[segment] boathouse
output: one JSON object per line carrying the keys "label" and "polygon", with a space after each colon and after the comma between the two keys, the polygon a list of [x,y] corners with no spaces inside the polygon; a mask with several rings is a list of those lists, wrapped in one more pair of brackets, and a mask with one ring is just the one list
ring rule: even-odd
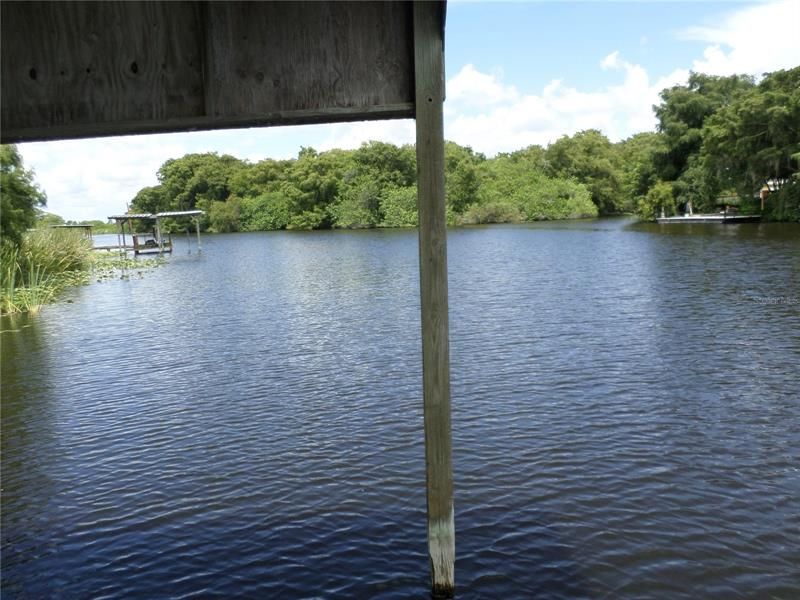
{"label": "boathouse", "polygon": [[[194,225],[197,238],[197,249],[201,250],[200,235],[200,217],[205,214],[203,210],[189,210],[187,211],[173,211],[154,213],[131,213],[109,216],[107,220],[116,222],[118,227],[118,246],[121,251],[132,250],[135,255],[147,253],[171,253],[173,248],[171,232],[164,232],[160,222],[166,218],[172,218],[189,217]],[[152,223],[152,230],[144,233],[134,231],[133,222],[145,222]],[[126,244],[126,225],[132,242],[131,247]]]}
{"label": "boathouse", "polygon": [[0,3],[1,30],[0,135],[2,143],[213,129],[401,118],[416,118],[424,421],[427,477],[428,540],[433,592],[450,595],[454,586],[454,533],[452,476],[443,131],[445,2],[373,2],[143,2],[38,1]]}

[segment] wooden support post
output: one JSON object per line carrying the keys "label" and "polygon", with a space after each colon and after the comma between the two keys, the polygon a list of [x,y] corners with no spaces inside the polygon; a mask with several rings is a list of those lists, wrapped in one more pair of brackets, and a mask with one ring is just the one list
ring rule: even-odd
{"label": "wooden support post", "polygon": [[156,235],[158,239],[159,253],[162,254],[163,252],[163,240],[160,227],[160,222],[158,217],[156,217],[155,221]]}
{"label": "wooden support post", "polygon": [[434,597],[451,597],[454,592],[454,571],[455,547],[453,493],[448,320],[448,287],[447,282],[443,112],[444,84],[442,13],[444,6],[438,2],[414,2],[414,20],[416,120],[416,138],[418,185],[419,234],[424,413],[428,523],[428,543],[431,566],[432,590]]}
{"label": "wooden support post", "polygon": [[195,217],[195,221],[197,238],[197,247],[198,253],[202,251],[200,239],[200,237],[199,218]]}

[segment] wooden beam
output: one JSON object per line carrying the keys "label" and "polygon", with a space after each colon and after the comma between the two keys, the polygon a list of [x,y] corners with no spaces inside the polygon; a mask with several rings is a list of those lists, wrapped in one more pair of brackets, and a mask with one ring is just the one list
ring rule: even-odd
{"label": "wooden beam", "polygon": [[412,10],[409,2],[279,2],[150,2],[146,1],[106,2],[72,0],[63,2],[0,2],[0,138],[3,143],[144,133],[413,117],[413,89]]}
{"label": "wooden beam", "polygon": [[414,8],[415,83],[416,107],[416,138],[418,181],[419,236],[424,412],[428,519],[428,545],[431,564],[432,593],[436,597],[451,597],[454,592],[454,570],[455,548],[451,429],[446,223],[444,177],[444,139],[443,124],[444,78],[443,4],[439,2],[416,2]]}
{"label": "wooden beam", "polygon": [[27,142],[143,134],[278,126],[341,123],[345,122],[410,118],[414,116],[414,102],[406,102],[372,107],[338,108],[326,108],[310,110],[297,110],[277,111],[254,116],[199,117],[156,120],[73,123],[51,126],[0,128],[0,142],[6,144]]}
{"label": "wooden beam", "polygon": [[314,110],[321,107],[345,109],[360,108],[413,101],[412,30],[410,5],[398,2],[358,2],[339,0],[332,2],[211,2],[202,4],[206,12],[206,115],[212,118],[236,115],[256,115],[274,111]]}

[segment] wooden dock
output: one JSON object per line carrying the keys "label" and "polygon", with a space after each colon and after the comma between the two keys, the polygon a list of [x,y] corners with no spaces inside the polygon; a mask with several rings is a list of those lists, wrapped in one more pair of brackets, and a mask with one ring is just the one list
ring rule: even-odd
{"label": "wooden dock", "polygon": [[[206,213],[201,210],[187,210],[185,211],[170,211],[154,213],[127,213],[123,215],[112,215],[107,219],[116,221],[119,227],[117,246],[110,246],[109,249],[115,248],[119,250],[130,250],[136,255],[146,253],[156,253],[160,254],[171,253],[173,248],[172,236],[170,232],[162,233],[161,220],[165,218],[174,218],[187,217],[191,219],[196,229],[198,251],[201,251],[199,218]],[[151,233],[135,232],[133,225],[134,221],[141,222],[153,222],[154,226]],[[128,230],[128,235],[132,241],[132,247],[127,244],[125,228],[127,224]]]}
{"label": "wooden dock", "polygon": [[109,245],[102,245],[98,246],[93,246],[92,250],[113,251],[132,251],[135,249],[131,246]]}
{"label": "wooden dock", "polygon": [[759,222],[761,218],[760,215],[744,215],[722,214],[694,214],[689,215],[666,217],[660,217],[655,220],[659,224],[672,224],[679,223],[683,224],[696,223],[706,224],[710,223],[723,224],[733,224]]}

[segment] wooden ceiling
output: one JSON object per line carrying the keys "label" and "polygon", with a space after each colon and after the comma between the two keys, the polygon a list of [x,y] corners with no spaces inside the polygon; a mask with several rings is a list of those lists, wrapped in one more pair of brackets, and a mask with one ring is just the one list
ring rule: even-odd
{"label": "wooden ceiling", "polygon": [[[415,117],[413,2],[27,2],[3,1],[0,5],[2,28],[0,51],[2,70],[0,134],[4,143],[154,132]],[[441,31],[444,27],[444,4],[437,12]]]}

